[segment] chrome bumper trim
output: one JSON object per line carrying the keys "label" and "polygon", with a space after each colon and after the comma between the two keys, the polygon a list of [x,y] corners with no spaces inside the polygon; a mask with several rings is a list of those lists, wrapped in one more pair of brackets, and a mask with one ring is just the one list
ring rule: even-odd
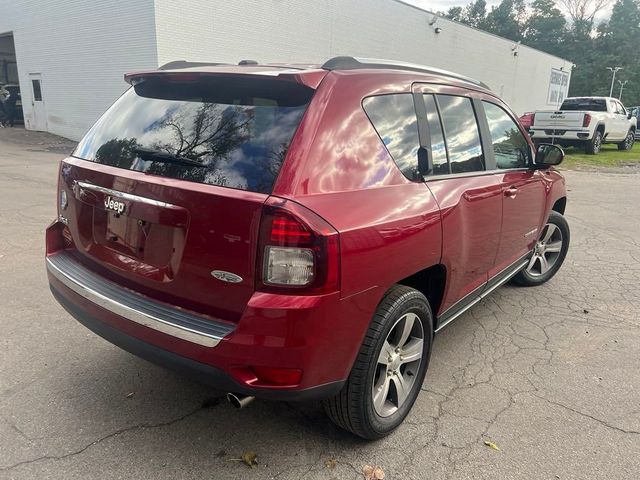
{"label": "chrome bumper trim", "polygon": [[207,347],[215,347],[223,338],[235,329],[232,325],[186,311],[180,308],[168,306],[106,280],[78,263],[69,253],[62,252],[46,258],[47,269],[50,274],[74,292],[95,304],[115,314],[141,325],[174,337]]}

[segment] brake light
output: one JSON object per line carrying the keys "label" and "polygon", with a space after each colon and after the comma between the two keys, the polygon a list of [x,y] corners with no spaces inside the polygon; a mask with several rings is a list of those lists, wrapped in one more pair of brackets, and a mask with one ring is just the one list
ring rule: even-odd
{"label": "brake light", "polygon": [[293,202],[283,202],[277,199],[270,199],[264,204],[261,222],[257,268],[258,290],[291,294],[318,294],[336,291],[339,286],[339,245],[338,234],[332,226],[311,211]]}
{"label": "brake light", "polygon": [[591,119],[592,118],[590,114],[586,113],[584,114],[583,123],[582,127],[587,127],[590,125]]}
{"label": "brake light", "polygon": [[311,241],[311,234],[304,224],[282,212],[277,212],[272,219],[271,232],[271,241],[278,243],[282,242],[286,243],[304,241]]}

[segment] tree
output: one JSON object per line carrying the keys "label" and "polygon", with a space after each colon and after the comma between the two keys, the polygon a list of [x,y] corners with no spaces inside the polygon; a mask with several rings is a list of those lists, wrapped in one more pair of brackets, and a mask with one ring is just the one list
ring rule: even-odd
{"label": "tree", "polygon": [[484,28],[486,17],[486,0],[476,0],[468,5],[465,8],[461,18],[461,21],[473,27],[482,29]]}
{"label": "tree", "polygon": [[[608,95],[611,76],[611,72],[606,70],[606,66],[621,66],[622,70],[617,74],[617,78],[623,81],[628,80],[624,90],[623,103],[630,105],[640,105],[640,56],[637,52],[640,41],[640,0],[618,0],[613,7],[611,16],[608,21],[602,23],[598,28],[598,34],[595,40],[595,47],[599,57],[596,67],[600,78],[597,85],[605,85],[606,94]],[[618,97],[619,85],[614,85],[614,96]]]}
{"label": "tree", "polygon": [[497,35],[516,41],[522,40],[523,36],[523,26],[526,16],[526,8],[523,0],[504,0],[497,6],[492,8],[490,12],[486,17],[484,24],[486,30]]}
{"label": "tree", "polygon": [[446,13],[441,16],[443,16],[450,19],[455,21],[462,22],[464,21],[463,16],[463,8],[461,7],[451,7]]}
{"label": "tree", "polygon": [[[611,0],[532,0],[527,11],[523,0],[503,0],[487,14],[486,0],[475,0],[463,8],[457,6],[448,10],[447,17],[510,39],[572,61],[576,66],[572,71],[569,95],[576,96],[609,95],[611,72],[607,71],[606,66],[623,66],[616,78],[627,81],[622,99],[625,105],[640,105],[640,56],[636,53],[640,45],[640,0],[617,0],[613,7],[611,17],[595,27],[595,20]],[[619,90],[619,84],[614,85],[614,96]]]}
{"label": "tree", "polygon": [[531,13],[525,23],[524,28],[524,35],[525,43],[530,46],[549,53],[558,54],[561,50],[566,32],[566,21],[560,10],[556,7],[553,0],[535,0],[530,4]]}
{"label": "tree", "polygon": [[596,15],[604,9],[611,3],[610,0],[559,0],[559,2],[566,10],[573,24],[584,25],[588,24],[593,25]]}

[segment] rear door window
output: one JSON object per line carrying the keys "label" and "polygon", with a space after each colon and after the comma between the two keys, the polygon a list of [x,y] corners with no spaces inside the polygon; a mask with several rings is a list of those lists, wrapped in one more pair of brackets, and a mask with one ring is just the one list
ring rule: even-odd
{"label": "rear door window", "polygon": [[390,94],[364,98],[363,106],[367,115],[398,167],[407,178],[413,179],[417,170],[417,154],[419,147],[417,120],[412,94]]}
{"label": "rear door window", "polygon": [[428,126],[431,142],[431,148],[433,164],[433,175],[449,174],[450,172],[444,135],[439,115],[434,96],[430,94],[425,94],[424,98],[427,115]]}
{"label": "rear door window", "polygon": [[466,97],[449,95],[436,95],[444,129],[444,134],[449,158],[451,174],[481,171],[485,169],[483,152],[476,118],[471,99]]}
{"label": "rear door window", "polygon": [[198,75],[189,78],[168,74],[161,77],[151,77],[128,90],[98,121],[79,144],[74,153],[76,157],[115,167],[184,180],[264,193],[270,193],[281,167],[291,140],[313,95],[313,90],[299,84],[275,79],[229,76],[209,77]]}
{"label": "rear door window", "polygon": [[523,168],[527,168],[530,152],[529,145],[513,119],[499,106],[489,102],[483,101],[484,108],[491,136],[491,140],[498,169]]}

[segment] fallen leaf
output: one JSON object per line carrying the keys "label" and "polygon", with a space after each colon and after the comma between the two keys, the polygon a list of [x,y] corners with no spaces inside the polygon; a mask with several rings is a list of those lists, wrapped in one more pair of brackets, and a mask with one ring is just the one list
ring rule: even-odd
{"label": "fallen leaf", "polygon": [[329,469],[333,469],[336,467],[337,463],[338,462],[334,459],[332,458],[325,461],[325,467]]}
{"label": "fallen leaf", "polygon": [[126,397],[127,398],[132,398],[134,396],[134,392],[131,392],[127,394]]}
{"label": "fallen leaf", "polygon": [[365,480],[383,480],[385,477],[385,473],[381,468],[377,466],[373,467],[369,465],[365,465],[362,470],[363,475]]}
{"label": "fallen leaf", "polygon": [[251,468],[255,468],[256,467],[258,463],[257,458],[257,454],[254,452],[249,451],[244,453],[241,458],[244,463]]}
{"label": "fallen leaf", "polygon": [[500,451],[500,448],[493,442],[486,440],[484,440],[484,444],[489,447],[497,451]]}
{"label": "fallen leaf", "polygon": [[373,467],[369,465],[365,465],[362,469],[362,473],[365,479],[366,480],[373,480],[373,473],[374,469]]}

